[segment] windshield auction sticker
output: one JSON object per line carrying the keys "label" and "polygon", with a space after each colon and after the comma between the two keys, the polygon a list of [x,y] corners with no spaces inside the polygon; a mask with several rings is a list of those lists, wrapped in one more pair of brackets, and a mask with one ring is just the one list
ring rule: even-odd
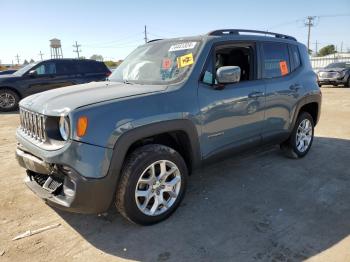
{"label": "windshield auction sticker", "polygon": [[183,67],[188,66],[194,63],[193,56],[193,55],[194,54],[190,53],[186,55],[184,55],[182,56],[177,58],[177,62],[178,68],[182,68]]}
{"label": "windshield auction sticker", "polygon": [[183,42],[185,43],[181,43],[173,45],[170,47],[169,52],[179,51],[180,50],[184,50],[193,49],[196,45],[198,43],[194,42]]}

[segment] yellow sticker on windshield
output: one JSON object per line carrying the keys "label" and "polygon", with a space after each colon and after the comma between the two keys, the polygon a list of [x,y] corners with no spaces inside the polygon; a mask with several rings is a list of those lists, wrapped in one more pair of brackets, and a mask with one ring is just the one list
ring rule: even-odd
{"label": "yellow sticker on windshield", "polygon": [[182,68],[183,67],[188,66],[194,63],[193,56],[193,54],[191,53],[188,54],[177,58],[177,62],[178,68]]}

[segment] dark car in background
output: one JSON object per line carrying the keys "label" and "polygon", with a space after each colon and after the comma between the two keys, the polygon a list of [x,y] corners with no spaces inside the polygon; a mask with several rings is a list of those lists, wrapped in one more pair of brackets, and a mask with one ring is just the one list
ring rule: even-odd
{"label": "dark car in background", "polygon": [[318,82],[319,86],[326,85],[332,85],[334,86],[343,85],[346,87],[350,87],[350,62],[335,62],[337,63],[332,63],[327,66],[324,68],[318,71]]}
{"label": "dark car in background", "polygon": [[12,69],[7,69],[9,70],[0,71],[0,75],[10,75],[17,71],[18,70]]}
{"label": "dark car in background", "polygon": [[10,75],[0,75],[0,111],[12,111],[17,109],[19,101],[26,96],[56,88],[91,82],[104,80],[110,75],[110,71],[103,62],[93,60],[81,59],[83,60],[73,59],[52,59],[29,64]]}

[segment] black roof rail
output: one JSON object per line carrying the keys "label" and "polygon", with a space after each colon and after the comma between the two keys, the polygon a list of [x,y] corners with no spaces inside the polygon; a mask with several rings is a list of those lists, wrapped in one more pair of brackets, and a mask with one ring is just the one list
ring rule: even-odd
{"label": "black roof rail", "polygon": [[207,35],[214,36],[233,35],[240,35],[240,33],[248,33],[257,34],[268,35],[273,36],[277,38],[287,39],[297,41],[294,37],[282,34],[265,31],[254,30],[240,29],[222,29],[218,30],[215,30],[208,33]]}
{"label": "black roof rail", "polygon": [[146,43],[149,43],[162,40],[164,39],[153,39],[151,40],[150,40]]}

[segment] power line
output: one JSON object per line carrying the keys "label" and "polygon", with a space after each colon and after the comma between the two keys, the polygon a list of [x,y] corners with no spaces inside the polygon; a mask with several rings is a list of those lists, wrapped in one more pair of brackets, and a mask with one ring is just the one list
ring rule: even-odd
{"label": "power line", "polygon": [[78,45],[77,41],[75,41],[75,45],[72,46],[76,49],[72,51],[77,53],[77,58],[79,59],[80,58],[79,53],[83,51],[80,49],[78,49],[82,46],[80,45]]}

